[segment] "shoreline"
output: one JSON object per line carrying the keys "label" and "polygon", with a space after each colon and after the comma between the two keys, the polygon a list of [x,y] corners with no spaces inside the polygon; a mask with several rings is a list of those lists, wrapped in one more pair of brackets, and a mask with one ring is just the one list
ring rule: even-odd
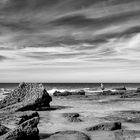
{"label": "shoreline", "polygon": [[[64,131],[78,131],[83,133],[90,137],[91,140],[98,140],[102,139],[107,140],[119,140],[125,138],[127,139],[125,140],[133,140],[133,137],[139,138],[140,136],[140,125],[139,127],[140,119],[140,97],[138,92],[136,97],[131,96],[135,93],[130,92],[134,90],[128,90],[124,91],[131,95],[130,97],[126,97],[122,98],[120,92],[114,95],[107,92],[109,90],[105,90],[106,95],[102,94],[101,95],[101,91],[97,91],[93,94],[89,93],[84,95],[56,96],[52,96],[52,101],[50,104],[50,108],[47,108],[43,107],[36,110],[38,113],[40,117],[40,121],[38,125],[40,139],[44,139],[47,140],[48,135],[54,134],[59,131],[63,132]],[[105,124],[106,123],[115,122],[117,121],[121,122],[122,128],[122,129],[113,131],[103,131],[99,130],[93,131],[87,131],[86,129],[100,124],[101,123]],[[13,115],[14,116],[24,112],[25,111],[20,111],[12,114],[8,114],[7,118],[2,120],[2,116],[0,117],[1,121],[2,124],[12,129],[17,128],[14,124],[15,119],[10,117]],[[70,115],[73,113],[77,113],[79,117],[73,118],[63,115],[66,114]],[[3,115],[7,110],[0,109],[0,114],[4,116],[4,118],[7,114]],[[123,130],[122,134],[121,132]]]}

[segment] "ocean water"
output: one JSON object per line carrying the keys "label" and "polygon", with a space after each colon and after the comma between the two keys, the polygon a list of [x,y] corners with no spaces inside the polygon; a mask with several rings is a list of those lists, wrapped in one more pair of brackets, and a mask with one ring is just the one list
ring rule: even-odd
{"label": "ocean water", "polygon": [[[90,90],[95,89],[100,89],[100,83],[43,83],[43,84],[48,90],[52,89],[56,89],[54,88],[59,89],[92,89]],[[104,85],[106,89],[110,89],[118,87],[122,87],[124,86],[128,89],[134,89],[140,87],[140,83],[104,83]],[[3,88],[8,88],[12,89],[19,85],[19,83],[0,83],[0,89]]]}
{"label": "ocean water", "polygon": [[[62,91],[69,90],[67,91],[80,90],[85,90],[86,92],[90,92],[97,91],[101,90],[100,85],[100,83],[43,83],[44,86],[50,94],[52,94],[57,90]],[[124,87],[124,86],[128,89],[138,89],[136,88],[140,87],[140,83],[104,83],[105,90],[106,89],[111,89],[119,87]],[[13,89],[19,85],[19,83],[0,83],[0,93],[1,93],[6,89]]]}

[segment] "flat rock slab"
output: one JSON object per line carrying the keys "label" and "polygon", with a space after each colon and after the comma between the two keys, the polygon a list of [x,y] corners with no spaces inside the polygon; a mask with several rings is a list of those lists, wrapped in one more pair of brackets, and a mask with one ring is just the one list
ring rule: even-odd
{"label": "flat rock slab", "polygon": [[88,128],[85,129],[88,131],[109,131],[118,130],[122,128],[121,123],[122,122],[110,122],[106,123],[102,123]]}
{"label": "flat rock slab", "polygon": [[63,132],[58,132],[51,135],[50,137],[43,139],[41,140],[90,140],[89,136],[88,136],[85,134],[81,132],[77,131],[61,131]]}

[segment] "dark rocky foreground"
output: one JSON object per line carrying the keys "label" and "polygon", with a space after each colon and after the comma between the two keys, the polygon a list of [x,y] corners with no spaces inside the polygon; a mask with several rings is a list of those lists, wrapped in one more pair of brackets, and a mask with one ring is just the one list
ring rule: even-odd
{"label": "dark rocky foreground", "polygon": [[[28,83],[21,83],[19,86],[10,93],[1,101],[0,102],[1,115],[0,117],[1,123],[3,122],[10,121],[16,126],[14,129],[10,129],[5,126],[1,124],[0,127],[0,140],[32,140],[30,139],[37,140],[42,139],[39,135],[39,130],[37,126],[39,123],[40,117],[38,113],[30,110],[40,110],[44,109],[51,110],[50,103],[52,101],[52,97],[48,94],[46,90],[43,86],[42,84]],[[72,140],[70,139],[77,140],[90,140],[90,138],[85,134],[81,132],[77,131],[62,131],[52,134],[48,134],[47,137],[43,138],[45,140],[56,140],[67,139]],[[79,117],[79,114],[74,113],[72,114],[64,114],[64,118],[65,117],[69,119],[69,121],[76,122],[81,121]],[[83,91],[79,91],[78,95],[81,95],[86,94]],[[73,94],[77,94],[77,93],[71,93]]]}
{"label": "dark rocky foreground", "polygon": [[[37,127],[37,126],[39,122],[39,116],[30,118],[30,117],[25,118],[24,115],[25,117],[24,113],[21,119],[22,120],[22,124],[20,120],[20,123],[19,124],[15,129],[11,130],[9,128],[9,131],[0,137],[1,140],[31,140],[29,139],[39,140],[39,131]],[[30,116],[34,116],[33,114],[29,114],[31,115],[27,115]],[[23,118],[25,119],[22,119]]]}
{"label": "dark rocky foreground", "polygon": [[[102,118],[102,122],[95,123],[91,123],[84,128],[82,126],[88,118],[82,114],[84,111],[88,111],[89,107],[81,113],[76,111],[73,111],[73,107],[78,103],[76,102],[82,102],[78,106],[78,109],[84,108],[90,100],[90,108],[93,101],[103,106],[111,101],[109,100],[104,100],[107,102],[102,103],[98,102],[98,100],[107,98],[111,96],[116,97],[120,99],[133,99],[133,97],[139,98],[140,93],[139,89],[131,91],[129,91],[123,88],[118,88],[113,91],[104,91],[100,92],[93,96],[86,95],[85,91],[69,92],[70,91],[62,92],[56,92],[56,97],[54,94],[53,101],[56,99],[55,101],[60,100],[59,102],[66,102],[66,104],[61,103],[59,107],[57,106],[50,106],[50,102],[52,101],[52,97],[48,93],[42,84],[26,83],[21,83],[18,87],[5,97],[0,103],[0,119],[1,123],[0,128],[0,140],[32,140],[30,139],[39,140],[88,140],[92,139],[96,140],[96,135],[97,133],[101,134],[101,139],[106,140],[104,136],[102,136],[105,133],[113,134],[115,138],[110,140],[122,140],[129,136],[133,138],[129,140],[134,140],[133,137],[140,137],[140,131],[126,130],[123,125],[124,122],[135,123],[140,123],[140,114],[138,110],[124,111],[117,112]],[[58,109],[66,110],[61,112],[60,119],[64,119],[64,123],[67,125],[74,125],[74,126],[78,125],[83,128],[81,129],[76,128],[72,129],[68,129],[68,127],[60,131],[54,131],[50,133],[43,133],[39,132],[40,124],[42,117],[44,117],[45,121],[49,121],[47,117],[48,116],[41,116],[42,112],[54,111]],[[9,129],[6,124],[9,124],[9,122],[16,127]],[[71,108],[69,111],[65,108]],[[93,116],[92,119],[96,119]],[[49,129],[48,127],[43,129]],[[93,106],[98,104],[93,104]],[[53,115],[49,117],[54,117]],[[109,134],[108,138],[111,136]],[[57,115],[58,111],[55,115]],[[49,123],[46,124],[49,125]]]}

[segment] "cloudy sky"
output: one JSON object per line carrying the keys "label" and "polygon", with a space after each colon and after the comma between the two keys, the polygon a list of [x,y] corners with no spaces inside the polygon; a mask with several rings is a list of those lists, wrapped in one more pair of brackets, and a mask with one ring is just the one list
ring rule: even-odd
{"label": "cloudy sky", "polygon": [[19,82],[24,81],[33,82],[140,82],[140,0],[0,0],[0,82]]}

